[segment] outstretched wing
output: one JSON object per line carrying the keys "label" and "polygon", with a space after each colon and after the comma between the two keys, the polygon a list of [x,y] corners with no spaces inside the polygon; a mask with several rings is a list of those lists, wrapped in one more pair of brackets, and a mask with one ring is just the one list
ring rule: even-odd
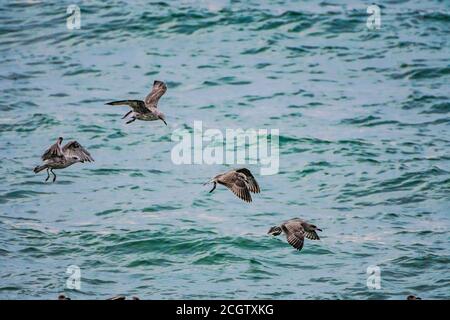
{"label": "outstretched wing", "polygon": [[232,171],[225,174],[221,177],[219,178],[218,182],[224,185],[228,188],[237,196],[241,199],[247,202],[252,202],[252,199],[249,191],[248,186],[244,179],[238,173],[234,171]]}
{"label": "outstretched wing", "polygon": [[148,107],[155,107],[156,109],[158,102],[162,95],[163,96],[167,89],[167,87],[165,83],[161,81],[155,80],[153,85],[152,90],[147,96],[144,101],[145,101],[145,105]]}
{"label": "outstretched wing", "polygon": [[281,227],[285,233],[289,244],[298,250],[300,250],[303,248],[305,233],[305,231],[302,225],[302,220],[298,219],[292,219],[282,224]]}
{"label": "outstretched wing", "polygon": [[138,113],[144,113],[148,112],[148,110],[145,106],[145,105],[144,101],[138,100],[122,100],[120,101],[115,101],[107,103],[105,104],[110,105],[126,105],[130,106],[133,110],[134,111]]}
{"label": "outstretched wing", "polygon": [[245,168],[239,168],[241,169],[237,169],[236,172],[240,172],[244,174],[247,178],[249,185],[248,187],[250,192],[256,193],[260,193],[260,188],[256,180],[252,174],[249,169]]}
{"label": "outstretched wing", "polygon": [[70,158],[78,158],[80,162],[84,162],[87,161],[89,162],[94,161],[89,152],[85,149],[76,141],[72,141],[68,143],[62,148],[65,157]]}
{"label": "outstretched wing", "polygon": [[300,251],[303,247],[304,243],[304,237],[303,233],[299,232],[295,232],[287,234],[287,239],[288,243],[296,249]]}
{"label": "outstretched wing", "polygon": [[320,240],[320,238],[316,232],[316,230],[315,232],[316,227],[305,221],[297,218],[297,219],[301,224],[304,230],[305,236],[307,239],[314,240]]}
{"label": "outstretched wing", "polygon": [[314,240],[320,240],[319,236],[318,235],[315,231],[305,231],[305,236],[307,239]]}
{"label": "outstretched wing", "polygon": [[56,143],[49,147],[44,153],[41,158],[44,161],[52,158],[59,157],[63,157],[63,153],[59,144],[59,142],[56,142]]}

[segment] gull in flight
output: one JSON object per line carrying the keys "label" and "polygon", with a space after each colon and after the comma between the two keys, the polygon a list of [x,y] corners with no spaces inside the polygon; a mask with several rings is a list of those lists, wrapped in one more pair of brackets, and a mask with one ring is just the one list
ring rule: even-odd
{"label": "gull in flight", "polygon": [[167,87],[165,83],[161,81],[155,80],[153,86],[152,90],[147,96],[144,101],[140,100],[123,100],[106,103],[108,105],[127,105],[132,108],[132,109],[121,118],[124,119],[131,114],[131,119],[126,122],[126,124],[133,122],[137,119],[138,120],[148,121],[161,120],[167,125],[165,120],[165,116],[162,112],[158,110],[157,106],[159,99],[163,96],[167,89]]}
{"label": "gull in flight", "polygon": [[317,235],[316,231],[323,231],[315,226],[299,218],[295,218],[285,222],[279,226],[275,226],[269,229],[268,234],[275,236],[277,236],[284,232],[286,236],[288,243],[296,249],[300,251],[303,247],[305,237],[311,240],[320,240],[319,236]]}
{"label": "gull in flight", "polygon": [[90,162],[95,160],[91,156],[89,152],[80,145],[77,141],[73,141],[69,142],[62,147],[63,138],[59,137],[56,142],[49,148],[45,151],[41,158],[44,162],[43,164],[35,167],[33,171],[37,173],[45,169],[47,170],[47,175],[46,182],[50,177],[50,171],[53,175],[53,183],[56,179],[56,174],[52,171],[55,169],[63,169],[68,167],[75,163],[79,162],[83,163],[86,161]]}
{"label": "gull in flight", "polygon": [[260,193],[260,189],[258,184],[256,180],[248,168],[241,168],[239,169],[234,169],[222,174],[216,176],[207,182],[206,181],[205,185],[210,183],[215,184],[210,192],[211,193],[216,189],[217,183],[225,186],[229,189],[238,197],[243,200],[247,202],[252,202],[252,198],[249,192],[256,193]]}

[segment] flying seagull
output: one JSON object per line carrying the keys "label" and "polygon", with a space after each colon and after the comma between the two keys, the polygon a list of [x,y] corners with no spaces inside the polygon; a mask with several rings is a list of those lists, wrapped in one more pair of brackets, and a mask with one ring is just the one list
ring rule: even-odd
{"label": "flying seagull", "polygon": [[272,234],[273,236],[277,236],[284,232],[286,236],[288,243],[296,249],[300,251],[303,247],[305,237],[311,240],[320,240],[319,236],[317,235],[316,231],[323,231],[315,226],[299,218],[295,218],[285,222],[279,226],[271,227],[267,234]]}
{"label": "flying seagull", "polygon": [[210,193],[216,189],[217,183],[221,184],[225,186],[229,189],[238,197],[247,202],[252,202],[252,198],[249,192],[256,193],[260,193],[260,189],[258,184],[256,180],[248,168],[241,168],[239,169],[234,169],[222,174],[216,176],[204,184],[214,183],[214,185]]}
{"label": "flying seagull", "polygon": [[161,81],[155,80],[153,86],[152,90],[147,96],[144,101],[138,100],[128,100],[114,101],[105,104],[110,105],[129,105],[132,109],[121,118],[124,119],[131,114],[131,119],[125,123],[128,124],[135,121],[136,119],[146,121],[162,120],[166,126],[165,116],[162,112],[158,110],[157,106],[159,99],[163,96],[167,89],[167,87],[165,83]]}
{"label": "flying seagull", "polygon": [[85,149],[76,141],[72,141],[68,143],[62,147],[63,138],[59,137],[56,142],[49,148],[45,151],[41,158],[44,162],[44,164],[35,167],[33,171],[37,173],[45,169],[47,170],[47,175],[46,182],[50,177],[50,171],[53,175],[53,183],[56,179],[56,174],[52,171],[55,169],[63,169],[70,166],[75,163],[80,162],[84,163],[86,161],[90,162],[95,160],[91,156],[89,152]]}

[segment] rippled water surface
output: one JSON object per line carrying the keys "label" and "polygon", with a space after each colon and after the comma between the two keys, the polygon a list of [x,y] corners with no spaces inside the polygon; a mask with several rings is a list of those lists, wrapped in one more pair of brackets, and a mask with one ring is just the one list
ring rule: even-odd
{"label": "rippled water surface", "polygon": [[[80,1],[82,29],[70,31],[66,28],[66,9],[73,1],[15,1],[0,1],[0,299],[55,299],[60,291],[76,299],[103,299],[116,294],[135,295],[149,299],[197,298],[290,299],[401,299],[412,293],[427,299],[449,299],[450,285],[449,213],[450,209],[450,133],[449,66],[450,3],[446,1],[382,1],[380,30],[367,30],[367,1],[237,1],[215,0],[168,2]],[[224,165],[174,165],[171,160],[172,132],[178,128],[192,128],[194,120],[202,120],[205,128],[274,128],[280,130],[280,173],[261,177],[258,165],[250,165],[263,189],[250,206],[222,187],[210,195],[202,183],[210,177],[229,168]],[[96,161],[59,171],[56,183],[44,183],[45,173],[35,175],[32,170],[42,153],[59,136],[77,140],[90,151]],[[138,121],[126,126],[121,118],[128,108],[103,105],[108,101],[127,98],[143,99],[155,79],[167,81],[168,91],[159,103],[169,123]],[[284,239],[267,236],[268,228],[298,215],[322,227],[321,241],[306,241],[302,252],[294,251]],[[65,289],[68,265],[81,267],[81,291]],[[368,265],[381,267],[381,290],[369,290],[366,285]]]}

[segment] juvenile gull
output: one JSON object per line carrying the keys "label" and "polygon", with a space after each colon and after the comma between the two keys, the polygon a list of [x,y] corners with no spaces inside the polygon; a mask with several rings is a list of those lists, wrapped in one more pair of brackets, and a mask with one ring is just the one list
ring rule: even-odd
{"label": "juvenile gull", "polygon": [[45,169],[47,170],[47,175],[46,182],[50,177],[50,171],[53,175],[53,183],[56,179],[56,174],[52,171],[55,169],[63,169],[68,167],[75,163],[80,162],[84,163],[86,161],[90,162],[95,160],[91,156],[89,152],[85,149],[76,141],[72,141],[63,146],[63,148],[61,144],[64,138],[60,137],[55,141],[57,142],[45,151],[41,158],[44,162],[44,164],[35,167],[33,172],[37,173]]}
{"label": "juvenile gull", "polygon": [[303,247],[305,237],[311,240],[320,240],[319,236],[317,235],[316,231],[323,231],[315,226],[299,218],[295,218],[285,222],[279,226],[271,227],[267,234],[272,234],[273,236],[277,236],[283,232],[285,233],[288,243],[296,249],[300,251]]}
{"label": "juvenile gull", "polygon": [[157,106],[159,99],[163,96],[167,89],[167,87],[165,83],[161,81],[155,80],[153,86],[152,90],[147,96],[144,101],[138,100],[127,100],[115,101],[107,103],[105,104],[109,105],[129,105],[132,109],[121,118],[123,119],[131,114],[131,119],[125,123],[128,124],[135,121],[136,119],[146,121],[162,120],[166,126],[165,116],[162,112],[158,110]]}
{"label": "juvenile gull", "polygon": [[260,193],[260,189],[258,184],[256,180],[248,168],[241,168],[239,169],[234,169],[222,174],[217,175],[205,184],[213,183],[214,185],[210,192],[210,193],[214,191],[218,183],[224,185],[229,189],[238,197],[247,202],[252,202],[252,198],[249,192],[256,193]]}

